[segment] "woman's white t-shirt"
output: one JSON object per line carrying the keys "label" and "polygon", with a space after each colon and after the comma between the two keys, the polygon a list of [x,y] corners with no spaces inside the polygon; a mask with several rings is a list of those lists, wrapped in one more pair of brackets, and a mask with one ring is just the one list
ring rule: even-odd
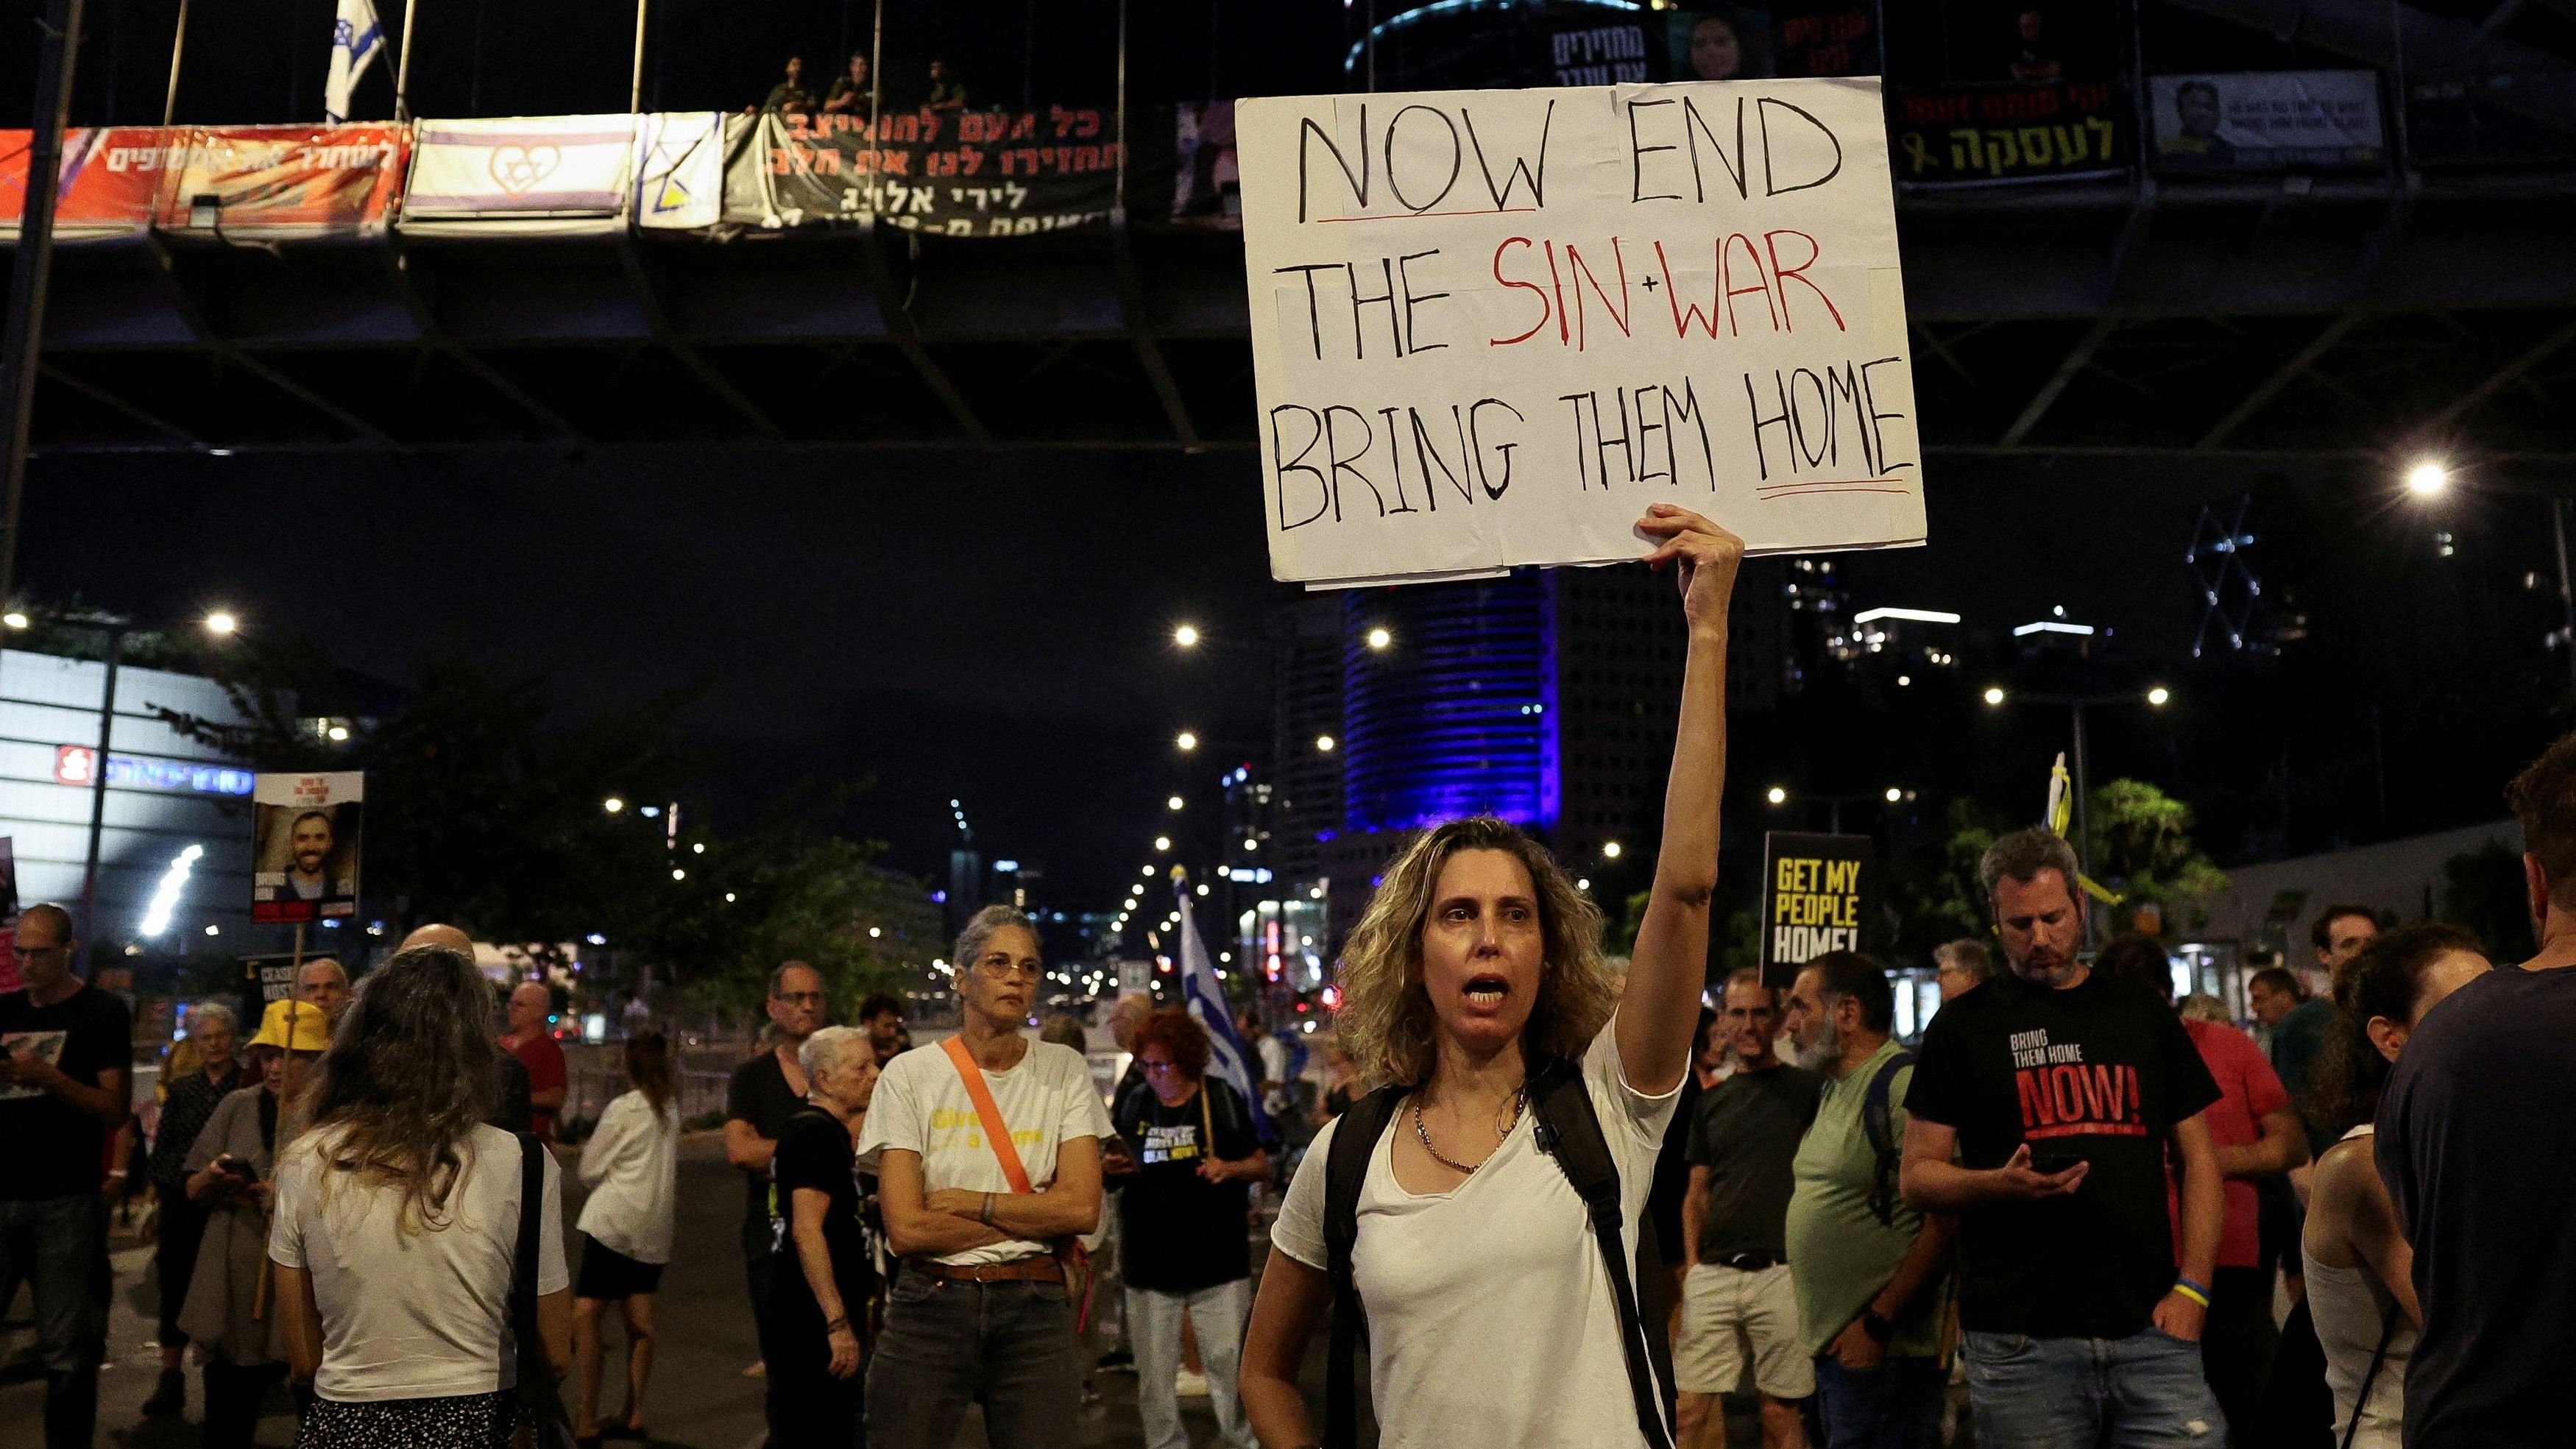
{"label": "woman's white t-shirt", "polygon": [[[1409,1112],[1400,1109],[1372,1154],[1358,1203],[1353,1274],[1367,1312],[1373,1404],[1388,1449],[1512,1449],[1565,1446],[1605,1449],[1641,1444],[1614,1298],[1583,1203],[1554,1159],[1538,1151],[1528,1112],[1476,1174],[1447,1194],[1416,1195],[1397,1184],[1392,1155],[1395,1132],[1412,1130]],[[1679,1087],[1652,1097],[1627,1085],[1619,1062],[1614,1020],[1595,1037],[1582,1060],[1584,1080],[1620,1176],[1627,1259],[1633,1265],[1638,1227],[1663,1133],[1678,1101]],[[1272,1246],[1318,1271],[1329,1271],[1322,1216],[1334,1120],[1311,1143],[1271,1232]]]}
{"label": "woman's white t-shirt", "polygon": [[575,1226],[610,1250],[642,1263],[660,1265],[670,1262],[676,1195],[676,1154],[680,1129],[676,1107],[656,1113],[644,1092],[635,1089],[612,1099],[583,1150],[578,1172],[591,1191]]}
{"label": "woman's white t-shirt", "polygon": [[[953,1059],[942,1046],[924,1045],[897,1055],[884,1067],[854,1149],[857,1167],[874,1172],[885,1149],[907,1149],[922,1155],[925,1193],[946,1188],[1003,1193],[1012,1191]],[[981,1071],[1032,1187],[1042,1192],[1054,1183],[1061,1144],[1079,1137],[1107,1140],[1116,1134],[1084,1057],[1068,1047],[1031,1039],[1021,1060],[1005,1072]],[[940,1257],[938,1261],[959,1266],[1001,1262],[1051,1252],[1052,1244],[1027,1240],[1007,1241]]]}
{"label": "woman's white t-shirt", "polygon": [[[342,1403],[487,1394],[515,1387],[516,1353],[509,1318],[521,1194],[521,1148],[513,1134],[479,1124],[456,1147],[463,1166],[448,1198],[440,1228],[399,1227],[400,1193],[326,1167],[334,1131],[307,1136],[280,1155],[268,1252],[274,1263],[308,1272],[322,1320],[324,1353],[314,1386],[320,1397]],[[562,1240],[560,1172],[549,1154],[543,1164],[543,1198],[536,1286],[540,1296],[570,1288]],[[327,1198],[321,1188],[326,1170],[332,1177]]]}

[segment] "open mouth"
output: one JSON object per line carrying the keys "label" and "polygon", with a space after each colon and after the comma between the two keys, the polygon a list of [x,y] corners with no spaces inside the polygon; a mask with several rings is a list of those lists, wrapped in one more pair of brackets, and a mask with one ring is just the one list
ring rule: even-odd
{"label": "open mouth", "polygon": [[1464,998],[1470,1006],[1482,1010],[1498,1009],[1510,993],[1510,984],[1506,978],[1497,974],[1482,974],[1468,979],[1463,989]]}

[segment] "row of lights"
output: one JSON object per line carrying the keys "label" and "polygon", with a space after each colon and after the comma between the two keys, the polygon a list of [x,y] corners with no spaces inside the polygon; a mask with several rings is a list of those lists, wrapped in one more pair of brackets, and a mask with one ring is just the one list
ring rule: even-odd
{"label": "row of lights", "polygon": [[[200,626],[208,633],[221,637],[235,634],[240,626],[238,617],[229,611],[217,610],[209,613],[200,620]],[[24,611],[11,610],[0,614],[0,625],[12,630],[24,631],[33,627],[34,619]]]}
{"label": "row of lights", "polygon": [[[1193,624],[1184,622],[1173,628],[1172,639],[1176,647],[1185,650],[1195,649],[1206,636]],[[1365,644],[1372,651],[1382,652],[1391,647],[1394,641],[1392,631],[1383,625],[1369,627],[1362,636]]]}

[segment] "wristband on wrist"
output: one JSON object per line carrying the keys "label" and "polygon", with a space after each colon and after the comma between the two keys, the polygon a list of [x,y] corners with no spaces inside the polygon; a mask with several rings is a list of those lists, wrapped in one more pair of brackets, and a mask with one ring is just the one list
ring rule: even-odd
{"label": "wristband on wrist", "polygon": [[984,1196],[979,1218],[982,1224],[988,1227],[994,1227],[993,1213],[995,1204],[995,1195],[988,1191]]}
{"label": "wristband on wrist", "polygon": [[2210,1306],[2209,1292],[2207,1288],[2186,1277],[2177,1277],[2171,1291],[2182,1295],[2196,1303],[2205,1310]]}
{"label": "wristband on wrist", "polygon": [[833,1318],[826,1323],[825,1329],[826,1335],[848,1330],[851,1326],[848,1318],[845,1314]]}

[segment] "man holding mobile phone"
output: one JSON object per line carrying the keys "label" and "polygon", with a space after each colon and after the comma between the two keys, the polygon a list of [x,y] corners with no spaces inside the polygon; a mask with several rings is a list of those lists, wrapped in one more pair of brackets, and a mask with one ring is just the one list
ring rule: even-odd
{"label": "man holding mobile phone", "polygon": [[[2073,850],[2055,833],[2034,827],[1999,839],[1978,870],[2010,971],[1957,997],[1927,1029],[1908,1093],[1901,1191],[1916,1210],[1957,1213],[1960,1223],[1960,1321],[1978,1442],[2038,1449],[2096,1445],[2203,1445],[2223,1440],[2224,1422],[2204,1375],[2200,1345],[2223,1218],[2223,1185],[2205,1113],[2221,1094],[2194,1044],[2170,1009],[2138,983],[2098,976],[2078,958],[2084,928]],[[2167,1146],[2180,1167],[2179,1234],[2168,1206]]]}

